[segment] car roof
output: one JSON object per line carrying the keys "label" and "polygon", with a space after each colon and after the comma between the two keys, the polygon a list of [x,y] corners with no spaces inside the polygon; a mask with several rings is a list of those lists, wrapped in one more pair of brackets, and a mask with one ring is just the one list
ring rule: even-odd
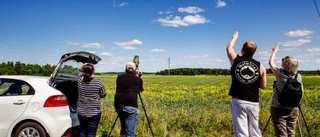
{"label": "car roof", "polygon": [[25,80],[27,81],[31,79],[47,79],[50,77],[46,76],[40,76],[26,75],[0,75],[0,78],[14,79]]}
{"label": "car roof", "polygon": [[[40,76],[24,75],[0,75],[0,79],[4,80],[5,81],[16,80],[24,81],[34,86],[39,86],[48,85],[47,82],[48,84],[49,77],[45,76]],[[44,84],[45,82],[47,84]],[[4,79],[9,79],[7,80]],[[42,82],[43,84],[41,84]]]}

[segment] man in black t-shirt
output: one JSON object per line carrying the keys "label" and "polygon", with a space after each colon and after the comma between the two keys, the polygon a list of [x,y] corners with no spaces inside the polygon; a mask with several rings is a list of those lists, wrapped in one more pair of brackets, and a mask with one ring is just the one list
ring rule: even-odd
{"label": "man in black t-shirt", "polygon": [[137,75],[136,67],[135,63],[131,62],[126,65],[125,73],[118,76],[116,80],[116,93],[114,99],[114,106],[120,119],[121,124],[121,128],[120,135],[122,136],[131,137],[135,137],[136,132],[136,128],[138,117],[139,110],[138,107],[138,94],[143,91],[143,81],[141,78],[141,73],[139,72],[138,78]]}
{"label": "man in black t-shirt", "polygon": [[259,89],[265,89],[267,81],[266,76],[266,71],[263,65],[258,61],[252,58],[257,48],[256,43],[252,41],[248,41],[243,44],[241,51],[241,55],[237,54],[234,49],[234,45],[238,37],[238,32],[235,32],[232,37],[226,48],[228,57],[231,65],[231,69],[232,83],[230,88],[229,95],[232,96],[231,108],[232,112],[232,118],[234,129],[235,137],[249,136],[256,137],[261,137],[261,134],[258,123],[259,123]]}

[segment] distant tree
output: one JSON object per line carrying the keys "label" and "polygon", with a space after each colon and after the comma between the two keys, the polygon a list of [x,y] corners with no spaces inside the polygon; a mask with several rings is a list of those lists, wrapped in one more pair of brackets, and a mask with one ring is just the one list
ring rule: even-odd
{"label": "distant tree", "polygon": [[53,71],[55,67],[48,64],[44,66],[43,66],[36,64],[25,64],[18,61],[14,63],[11,61],[6,62],[8,63],[2,62],[0,65],[0,75],[34,75],[49,76]]}
{"label": "distant tree", "polygon": [[46,76],[50,76],[54,70],[55,67],[48,64],[47,63],[44,67],[43,65],[43,75]]}
{"label": "distant tree", "polygon": [[[174,69],[170,69],[171,76],[172,75],[228,75],[230,74],[230,70],[228,69],[218,69],[202,68],[178,68]],[[166,69],[167,70],[162,70],[156,73],[156,75],[168,75],[168,70]]]}

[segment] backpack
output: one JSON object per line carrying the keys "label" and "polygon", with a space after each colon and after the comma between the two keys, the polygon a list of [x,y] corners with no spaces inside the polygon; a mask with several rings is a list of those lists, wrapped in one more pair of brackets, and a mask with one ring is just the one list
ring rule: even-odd
{"label": "backpack", "polygon": [[282,106],[289,107],[298,107],[300,103],[300,101],[302,97],[302,91],[303,93],[302,85],[297,79],[298,74],[296,74],[294,78],[293,78],[288,75],[287,82],[284,86],[283,90],[282,91],[278,91],[278,101]]}

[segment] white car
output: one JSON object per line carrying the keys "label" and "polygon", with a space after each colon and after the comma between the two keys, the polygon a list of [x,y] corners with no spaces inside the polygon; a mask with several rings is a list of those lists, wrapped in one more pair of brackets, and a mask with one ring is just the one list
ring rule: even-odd
{"label": "white car", "polygon": [[88,52],[80,51],[81,52],[76,52],[64,54],[50,77],[34,76],[5,75],[0,75],[0,137],[67,137],[76,136],[78,131],[79,123],[76,112],[76,104],[78,96],[77,91],[77,80],[78,68],[84,63],[91,63],[96,64],[101,60],[100,57]]}

